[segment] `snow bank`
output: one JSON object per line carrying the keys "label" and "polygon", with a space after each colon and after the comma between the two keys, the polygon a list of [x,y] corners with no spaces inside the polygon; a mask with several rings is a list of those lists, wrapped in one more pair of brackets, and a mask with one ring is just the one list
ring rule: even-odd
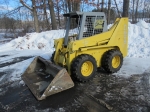
{"label": "snow bank", "polygon": [[[63,30],[53,30],[49,31],[40,33],[30,33],[23,37],[20,37],[6,44],[2,45],[0,45],[0,52],[2,52],[8,50],[27,50],[25,49],[36,50],[49,51],[51,54],[53,51],[54,39],[55,39],[59,38],[64,37],[65,31]],[[129,22],[129,30],[128,37],[129,35],[128,50],[128,57],[147,57],[145,58],[150,57],[150,24],[146,23],[146,22],[141,20],[136,24],[130,24]]]}
{"label": "snow bank", "polygon": [[116,73],[113,74],[115,75],[127,78],[131,76],[132,75],[146,73],[150,73],[150,65],[149,61],[150,63],[150,58],[140,58],[126,57],[125,59],[124,57],[123,67],[122,65],[121,69]]}
{"label": "snow bank", "polygon": [[59,38],[64,37],[64,30],[50,30],[52,31],[48,31],[39,33],[30,33],[23,37],[18,37],[20,38],[15,39],[8,43],[0,46],[1,50],[0,48],[0,52],[2,52],[8,50],[28,50],[26,49],[33,50],[38,50],[49,51],[53,51],[54,49],[53,50],[54,43],[54,39],[55,39]]}
{"label": "snow bank", "polygon": [[128,57],[150,57],[150,29],[148,29],[149,24],[144,22],[145,21],[141,21],[136,24],[130,24],[129,22],[129,26],[128,31],[129,29],[128,37],[129,35],[128,40]]}
{"label": "snow bank", "polygon": [[145,22],[146,21],[140,20],[136,25],[143,28],[150,29],[150,24]]}

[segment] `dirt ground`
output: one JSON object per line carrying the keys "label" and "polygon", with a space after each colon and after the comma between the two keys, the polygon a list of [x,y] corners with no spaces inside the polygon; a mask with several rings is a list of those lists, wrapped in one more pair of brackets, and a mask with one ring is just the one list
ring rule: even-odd
{"label": "dirt ground", "polygon": [[[99,69],[94,79],[89,82],[85,83],[80,83],[76,81],[75,82],[75,87],[60,93],[47,97],[45,100],[39,101],[35,98],[26,85],[20,84],[20,80],[16,81],[12,81],[6,80],[2,83],[0,83],[0,112],[150,112],[150,73],[137,74],[133,74],[131,77],[127,78],[119,77],[112,74],[108,74],[103,71],[104,70]],[[6,71],[0,72],[0,77],[11,74],[14,70],[8,70]],[[9,62],[1,64],[0,63],[0,67],[6,66],[8,64],[13,64],[13,62],[7,63]],[[31,57],[19,57],[20,61],[24,60]]]}

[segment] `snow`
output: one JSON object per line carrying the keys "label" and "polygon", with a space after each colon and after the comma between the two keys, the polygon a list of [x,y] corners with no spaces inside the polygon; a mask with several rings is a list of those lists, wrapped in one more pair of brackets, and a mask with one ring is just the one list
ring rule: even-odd
{"label": "snow", "polygon": [[59,38],[64,37],[64,30],[51,30],[53,31],[49,31],[40,33],[30,33],[23,37],[18,37],[20,38],[15,39],[8,43],[4,45],[2,45],[0,46],[1,48],[0,52],[2,52],[8,50],[23,50],[27,49],[34,50],[45,50],[43,51],[47,50],[48,52],[48,50],[52,52],[54,49],[53,50],[54,41],[52,40]]}
{"label": "snow", "polygon": [[143,28],[150,29],[150,23],[146,23],[145,21],[141,20],[136,24],[136,25]]}
{"label": "snow", "polygon": [[60,88],[62,91],[62,87],[57,86],[56,88],[56,86],[52,86],[48,92],[55,91],[59,90]]}
{"label": "snow", "polygon": [[[21,75],[32,61],[34,57],[39,56],[41,56],[46,59],[50,59],[51,56],[54,50],[53,45],[54,47],[54,39],[56,39],[64,37],[65,31],[66,30],[50,30],[52,31],[48,31],[39,33],[28,33],[26,36],[17,38],[5,44],[0,45],[0,62],[1,64],[9,62],[18,57],[27,56],[31,56],[31,58],[25,60],[20,62],[17,62],[8,66],[5,66],[0,68],[0,72],[6,71],[9,70],[13,70],[12,74],[7,74],[1,77],[0,78],[0,82],[4,81],[5,80],[9,80],[13,81],[21,79]],[[150,71],[150,24],[145,22],[145,21],[140,20],[137,24],[133,24],[129,23],[128,31],[129,29],[128,38],[128,55],[125,59],[124,57],[124,62],[122,68],[118,72],[113,74],[115,75],[123,77],[130,77],[131,75],[144,73],[146,71]],[[19,84],[23,84],[22,80]],[[0,38],[1,41],[4,38]]]}
{"label": "snow", "polygon": [[115,75],[123,77],[130,77],[132,75],[138,74],[142,74],[142,73],[150,71],[150,62],[149,64],[150,60],[150,56],[149,58],[138,58],[126,57],[124,60],[124,62],[122,68],[116,73],[113,74]]}
{"label": "snow", "polygon": [[[137,57],[141,58],[146,57],[144,58],[149,57],[150,57],[150,28],[149,29],[147,28],[148,24],[143,21],[141,21],[136,24],[138,25],[130,24],[129,22],[129,32],[128,36],[129,34],[128,43],[129,41],[128,50],[128,57]],[[150,26],[150,24],[148,25]]]}

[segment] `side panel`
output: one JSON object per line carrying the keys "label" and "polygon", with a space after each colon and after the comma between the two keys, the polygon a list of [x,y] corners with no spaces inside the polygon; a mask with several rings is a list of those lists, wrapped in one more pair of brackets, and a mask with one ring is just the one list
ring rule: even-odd
{"label": "side panel", "polygon": [[77,40],[73,42],[72,41],[72,45],[68,47],[72,48],[72,51],[77,50],[79,50],[79,48],[86,47],[94,46],[98,46],[101,41],[103,41],[108,40],[108,42],[115,31],[116,27],[118,26],[119,22],[120,19],[117,19],[117,20],[113,26],[109,31],[101,33],[102,34],[97,34],[93,36],[81,39],[82,40]]}
{"label": "side panel", "polygon": [[109,43],[108,41],[108,46],[118,46],[118,47],[122,53],[124,58],[126,55],[127,57],[128,45],[128,18],[121,18],[119,23],[115,30],[114,31],[114,32],[111,37]]}
{"label": "side panel", "polygon": [[77,40],[71,43],[71,46],[68,47],[72,49],[72,51],[76,51],[80,49],[81,48],[86,48],[90,47],[99,46],[99,43],[102,43],[100,42],[108,40],[108,43],[101,45],[100,45],[101,47],[105,46],[110,47],[115,47],[119,48],[122,53],[124,57],[127,56],[128,44],[128,18],[122,18],[120,19],[118,18],[111,29],[109,31],[99,34],[89,37],[81,39],[82,40]]}
{"label": "side panel", "polygon": [[94,57],[97,63],[97,67],[101,67],[101,59],[104,53],[109,50],[111,49],[115,49],[112,47],[107,47],[109,48],[105,47],[107,48],[102,48],[92,49],[85,51],[79,51],[77,52],[77,56],[83,54],[88,54]]}

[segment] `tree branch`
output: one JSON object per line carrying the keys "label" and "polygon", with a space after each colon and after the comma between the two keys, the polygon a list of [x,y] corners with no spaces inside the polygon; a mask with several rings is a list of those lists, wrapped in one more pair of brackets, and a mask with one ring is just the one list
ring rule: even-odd
{"label": "tree branch", "polygon": [[10,15],[14,13],[17,13],[20,9],[21,8],[24,6],[19,6],[19,7],[10,11],[3,16],[5,16]]}
{"label": "tree branch", "polygon": [[20,0],[20,3],[27,8],[32,11],[34,10],[29,6],[26,4],[25,4],[23,0]]}

